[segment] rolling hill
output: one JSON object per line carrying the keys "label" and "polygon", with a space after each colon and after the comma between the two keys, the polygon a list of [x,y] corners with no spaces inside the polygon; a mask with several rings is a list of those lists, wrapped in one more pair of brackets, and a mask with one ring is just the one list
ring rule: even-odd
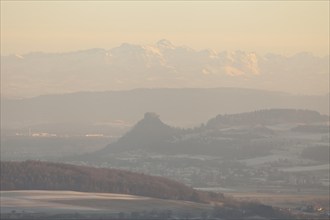
{"label": "rolling hill", "polygon": [[223,197],[221,194],[210,194],[197,191],[180,183],[161,177],[152,176],[120,170],[80,166],[65,164],[45,162],[36,161],[14,162],[7,162],[1,161],[1,175],[0,182],[1,190],[67,190],[83,192],[95,192],[120,193],[158,198],[166,199],[183,200],[199,202],[206,202],[210,201],[212,195],[212,199],[219,200]]}
{"label": "rolling hill", "polygon": [[0,181],[1,187],[1,219],[122,219],[172,219],[173,216],[187,219],[201,217],[205,219],[222,218],[232,218],[241,219],[257,217],[265,219],[276,218],[294,218],[287,210],[280,209],[254,202],[241,202],[231,199],[226,199],[222,194],[198,191],[179,183],[160,177],[156,177],[124,171],[109,169],[87,167],[37,161],[15,162],[7,162],[1,161],[1,177]]}
{"label": "rolling hill", "polygon": [[[163,123],[156,114],[150,113],[146,113],[143,119],[137,123],[134,127],[117,141],[110,144],[105,148],[90,154],[85,159],[97,160],[96,158],[103,159],[107,158],[111,154],[123,152],[143,152],[170,155],[181,154],[218,156],[231,158],[246,159],[252,157],[269,155],[274,146],[280,146],[283,142],[282,138],[277,135],[276,126],[293,127],[297,125],[310,125],[321,124],[325,125],[329,120],[329,116],[323,115],[315,111],[307,110],[285,109],[269,109],[237,114],[219,115],[211,119],[204,125],[191,129],[181,129],[169,126]],[[291,132],[291,129],[287,128],[283,132]]]}

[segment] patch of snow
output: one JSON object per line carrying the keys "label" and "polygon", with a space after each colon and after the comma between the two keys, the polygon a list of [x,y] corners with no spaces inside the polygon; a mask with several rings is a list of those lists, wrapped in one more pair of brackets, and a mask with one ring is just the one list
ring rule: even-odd
{"label": "patch of snow", "polygon": [[283,171],[288,172],[298,172],[309,171],[326,170],[330,170],[330,164],[322,164],[324,165],[308,166],[299,166],[287,168],[280,169]]}

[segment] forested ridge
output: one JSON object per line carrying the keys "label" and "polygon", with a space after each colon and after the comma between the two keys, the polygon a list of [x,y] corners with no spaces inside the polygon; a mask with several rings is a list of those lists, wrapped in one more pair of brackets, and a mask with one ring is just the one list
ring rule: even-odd
{"label": "forested ridge", "polygon": [[214,118],[210,119],[207,123],[207,127],[210,128],[222,127],[240,125],[247,125],[251,126],[256,125],[272,125],[284,123],[300,123],[307,124],[312,123],[325,122],[329,121],[329,115],[322,115],[317,111],[297,109],[265,109],[261,110],[236,114],[219,115]]}
{"label": "forested ridge", "polygon": [[94,192],[115,193],[128,194],[166,199],[185,200],[199,202],[207,202],[213,200],[221,200],[223,194],[209,193],[197,191],[192,188],[180,183],[161,177],[152,176],[143,174],[120,170],[103,168],[98,168],[66,164],[36,161],[25,161],[23,162],[1,161],[1,175],[0,182],[1,190],[68,190],[86,192]]}

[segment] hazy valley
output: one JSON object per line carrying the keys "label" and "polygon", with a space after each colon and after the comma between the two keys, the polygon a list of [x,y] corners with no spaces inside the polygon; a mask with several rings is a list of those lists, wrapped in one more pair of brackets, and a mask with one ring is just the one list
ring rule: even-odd
{"label": "hazy valley", "polygon": [[[131,219],[144,218],[160,219],[165,218],[255,218],[326,218],[329,212],[329,94],[319,95],[293,95],[288,93],[254,89],[228,88],[168,88],[138,89],[122,91],[87,92],[46,95],[29,98],[15,99],[5,98],[1,100],[1,173],[2,201],[1,212],[3,218],[72,218],[76,219],[121,218]],[[152,194],[169,181],[178,181],[167,189],[165,194]],[[121,174],[114,177],[96,169],[119,169]],[[46,165],[41,162],[8,162],[34,160],[62,163]],[[153,175],[149,182],[138,184],[135,179],[148,179],[145,175]],[[123,175],[128,170],[134,178]],[[82,164],[85,168],[69,167]],[[17,163],[16,168],[11,167],[10,163]],[[80,197],[75,197],[78,192],[82,193]],[[151,185],[147,189],[142,185]]]}
{"label": "hazy valley", "polygon": [[0,74],[0,220],[35,220],[137,220],[189,220],[325,220],[330,218],[330,124],[329,17],[330,1],[124,1],[20,1],[0,0]]}
{"label": "hazy valley", "polygon": [[[221,114],[211,118],[198,126],[187,128],[173,127],[164,123],[156,113],[145,113],[143,118],[132,127],[126,128],[126,132],[120,137],[112,138],[108,136],[88,136],[84,135],[76,136],[40,136],[27,133],[20,135],[9,133],[6,138],[2,138],[1,152],[2,160],[22,160],[31,159],[46,160],[81,165],[106,168],[113,168],[169,178],[205,192],[215,192],[244,201],[256,200],[277,207],[293,210],[300,215],[307,212],[320,217],[328,211],[329,173],[329,116],[321,114],[315,111],[294,109],[269,109],[235,114]],[[212,213],[215,208],[207,207],[206,212]],[[47,188],[39,187],[30,189],[46,189],[53,190],[58,188]],[[264,199],[271,195],[275,195],[272,200]],[[66,190],[80,190],[73,188],[66,188]],[[29,189],[29,188],[15,188],[11,189]],[[38,172],[35,168],[30,169]]]}

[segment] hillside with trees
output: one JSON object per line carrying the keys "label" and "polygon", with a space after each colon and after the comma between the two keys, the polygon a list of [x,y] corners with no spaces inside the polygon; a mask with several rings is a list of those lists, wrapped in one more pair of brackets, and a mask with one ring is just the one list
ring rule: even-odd
{"label": "hillside with trees", "polygon": [[1,161],[1,176],[0,180],[1,190],[65,190],[85,192],[94,192],[115,193],[137,195],[164,199],[183,200],[198,202],[208,202],[215,199],[219,201],[223,198],[223,194],[201,192],[177,182],[161,177],[151,176],[143,174],[120,170],[113,169],[99,168],[37,161],[13,162],[7,162]]}
{"label": "hillside with trees", "polygon": [[[100,168],[36,161],[14,162],[7,162],[1,161],[1,191],[24,190],[28,191],[16,191],[12,193],[17,195],[15,202],[19,196],[23,194],[25,201],[30,201],[33,207],[43,211],[39,213],[31,212],[15,212],[21,208],[14,206],[11,212],[7,212],[1,213],[1,219],[61,219],[65,218],[76,219],[165,219],[172,219],[170,215],[182,217],[189,219],[195,216],[201,216],[205,219],[222,217],[229,218],[240,218],[244,219],[250,217],[294,218],[290,212],[258,203],[251,203],[237,201],[230,198],[226,198],[220,193],[198,191],[177,182],[161,177],[157,177],[125,171],[120,170]],[[93,200],[86,198],[82,199],[81,193],[79,199],[71,197],[72,191],[87,192],[117,193],[152,197],[156,199],[152,200],[146,200],[146,204],[151,201],[160,204],[168,205],[167,209],[149,210],[147,205],[141,209],[140,200],[131,199],[129,203],[125,201],[119,204],[125,204],[125,207],[119,207],[115,200],[106,199],[106,195],[102,195],[102,200],[95,200],[96,193]],[[87,209],[93,206],[94,202],[99,202],[97,206],[102,207],[99,211],[89,212],[88,210],[83,213],[74,213],[66,211],[57,211],[58,215],[47,211],[42,207],[38,207],[33,203],[34,199],[38,200],[38,193],[46,196],[49,200],[40,200],[44,203],[50,201],[62,205],[68,204],[69,205],[79,204]],[[67,199],[60,199],[52,200],[47,191],[38,191],[40,190],[48,190],[54,197],[54,191],[58,191],[59,194],[69,195]],[[112,213],[103,209],[112,203],[120,211]],[[170,206],[173,210],[169,209]]]}

